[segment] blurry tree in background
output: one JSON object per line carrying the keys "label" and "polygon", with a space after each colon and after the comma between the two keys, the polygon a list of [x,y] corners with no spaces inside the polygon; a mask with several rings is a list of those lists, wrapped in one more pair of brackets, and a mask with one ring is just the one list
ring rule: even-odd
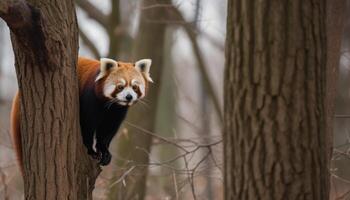
{"label": "blurry tree in background", "polygon": [[76,76],[76,65],[78,53],[78,32],[74,5],[71,0],[67,0],[54,3],[43,0],[29,1],[0,1],[0,17],[6,21],[11,31],[13,49],[15,54],[17,78],[20,90],[21,134],[24,169],[24,177],[25,199],[34,199],[38,200],[51,199],[92,199],[92,192],[99,169],[96,162],[91,162],[82,143],[79,128],[78,84]]}
{"label": "blurry tree in background", "polygon": [[133,39],[130,35],[129,28],[130,24],[122,23],[121,9],[120,0],[110,0],[111,6],[111,11],[109,14],[105,14],[100,10],[96,6],[90,2],[86,0],[76,0],[76,4],[87,13],[88,16],[93,19],[102,26],[105,30],[108,36],[109,42],[109,47],[107,55],[101,55],[101,53],[96,46],[81,28],[79,30],[80,36],[83,42],[90,50],[97,59],[103,56],[119,60],[128,60],[131,58],[131,54],[133,43]]}
{"label": "blurry tree in background", "polygon": [[[228,2],[225,84],[225,129],[224,133],[225,175],[225,199],[329,199],[329,156],[331,152],[329,140],[330,132],[326,123],[332,116],[325,103],[332,105],[332,98],[326,98],[330,88],[335,88],[326,84],[335,84],[334,79],[335,73],[328,73],[327,68],[336,66],[339,53],[327,59],[335,59],[332,65],[327,66],[326,23],[326,1],[262,1],[257,4],[253,1],[238,0]],[[339,39],[333,47],[335,52],[339,52]]]}
{"label": "blurry tree in background", "polygon": [[[127,119],[128,124],[125,125],[127,132],[118,138],[117,150],[117,169],[119,172],[113,181],[115,181],[124,173],[136,165],[143,166],[135,168],[126,181],[128,184],[124,187],[122,182],[115,184],[115,188],[110,195],[110,199],[144,199],[146,189],[146,185],[149,157],[149,153],[151,149],[152,141],[152,137],[143,133],[143,131],[133,127],[136,125],[151,132],[155,132],[159,90],[162,84],[161,80],[163,68],[163,59],[165,39],[166,27],[166,23],[157,23],[166,17],[166,9],[159,8],[157,9],[146,9],[154,6],[171,5],[171,0],[146,0],[141,5],[141,9],[140,24],[137,37],[135,42],[134,55],[134,59],[147,58],[152,58],[151,76],[155,83],[150,85],[149,93],[145,99],[147,106],[147,110],[142,103],[130,109]],[[132,174],[139,174],[137,177]]]}

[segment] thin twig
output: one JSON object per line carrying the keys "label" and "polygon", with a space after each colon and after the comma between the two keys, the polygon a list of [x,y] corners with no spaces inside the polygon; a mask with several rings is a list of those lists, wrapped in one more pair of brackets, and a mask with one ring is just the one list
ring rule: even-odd
{"label": "thin twig", "polygon": [[10,198],[8,192],[8,187],[6,179],[6,174],[2,171],[4,170],[0,169],[0,175],[1,181],[3,185],[3,189],[2,189],[4,192],[4,200],[9,200]]}
{"label": "thin twig", "polygon": [[178,188],[176,179],[176,175],[174,171],[172,171],[172,176],[174,184],[175,191],[176,199],[177,200],[179,199]]}
{"label": "thin twig", "polygon": [[143,128],[131,123],[126,121],[125,123],[132,127],[133,127],[141,131],[142,132],[151,136],[158,139],[171,144],[177,147],[186,152],[187,152],[187,150],[181,146],[167,139],[166,138],[156,134]]}
{"label": "thin twig", "polygon": [[174,6],[171,4],[154,4],[156,5],[146,6],[142,7],[141,10],[145,10],[157,8],[171,8]]}
{"label": "thin twig", "polygon": [[111,188],[116,184],[117,184],[125,179],[127,175],[131,173],[136,167],[137,166],[133,166],[129,168],[120,178],[109,186],[109,188]]}

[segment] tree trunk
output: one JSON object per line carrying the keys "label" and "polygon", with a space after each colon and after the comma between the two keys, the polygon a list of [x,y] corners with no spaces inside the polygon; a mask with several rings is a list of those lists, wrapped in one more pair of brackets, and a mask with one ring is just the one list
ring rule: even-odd
{"label": "tree trunk", "polygon": [[24,177],[25,199],[45,200],[50,199],[92,199],[92,192],[96,178],[99,172],[97,164],[88,157],[81,141],[79,121],[78,85],[76,69],[78,46],[78,32],[74,6],[71,0],[56,2],[41,0],[19,1],[0,1],[0,15],[7,23],[11,31],[11,37],[15,56],[16,70],[20,93],[20,97],[22,149],[24,161]]}
{"label": "tree trunk", "polygon": [[296,1],[272,1],[237,0],[228,2],[226,68],[225,73],[225,124],[224,128],[225,188],[225,199],[328,199],[329,163],[328,156],[330,152],[327,141],[325,100],[327,63],[326,32],[326,0]]}
{"label": "tree trunk", "polygon": [[[146,191],[146,184],[149,158],[147,152],[150,152],[152,142],[152,138],[141,130],[134,127],[133,124],[144,129],[153,132],[155,128],[155,122],[157,110],[159,89],[161,85],[161,79],[163,63],[163,58],[162,60],[166,24],[160,23],[165,15],[166,9],[160,8],[143,9],[140,18],[141,20],[138,35],[135,42],[135,49],[134,60],[145,58],[152,58],[151,74],[154,84],[151,84],[145,101],[147,106],[140,103],[131,108],[128,114],[126,121],[130,123],[125,125],[127,133],[122,132],[118,138],[117,149],[117,176],[113,179],[112,184],[122,176],[126,172],[133,167],[137,165],[125,178],[126,187],[123,185],[123,181],[118,182],[118,184],[114,184],[114,188],[109,195],[109,199],[119,199],[123,200],[132,199],[144,199]],[[142,7],[146,8],[153,5],[164,4],[170,4],[171,0],[148,0],[142,2]]]}
{"label": "tree trunk", "polygon": [[109,43],[109,50],[108,57],[111,58],[116,59],[120,50],[120,45],[122,41],[120,40],[121,36],[116,33],[118,30],[116,29],[120,29],[121,24],[120,9],[120,4],[119,0],[111,0],[112,8],[111,14],[109,16],[109,22],[107,28],[106,26],[106,30],[108,34],[110,42]]}

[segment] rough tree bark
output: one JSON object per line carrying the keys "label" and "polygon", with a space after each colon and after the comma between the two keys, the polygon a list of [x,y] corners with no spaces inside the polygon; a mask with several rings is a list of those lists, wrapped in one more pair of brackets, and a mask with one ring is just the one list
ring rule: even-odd
{"label": "rough tree bark", "polygon": [[327,64],[326,31],[326,0],[301,1],[235,0],[228,2],[227,34],[225,82],[225,124],[224,128],[225,184],[225,199],[328,199],[329,163],[328,156],[330,152],[327,141],[325,100]]}
{"label": "rough tree bark", "polygon": [[[121,177],[122,174],[126,172],[133,166],[138,165],[125,179],[126,186],[124,186],[122,181],[114,185],[115,188],[110,191],[109,199],[119,199],[123,200],[132,199],[144,199],[146,191],[146,184],[148,167],[147,166],[149,159],[147,152],[150,152],[152,141],[152,137],[144,134],[142,130],[136,128],[132,125],[136,125],[144,129],[153,132],[155,128],[155,122],[157,110],[159,89],[161,85],[160,79],[162,75],[163,61],[163,52],[166,24],[160,23],[166,12],[165,8],[156,8],[152,9],[142,9],[140,25],[138,35],[135,42],[135,51],[134,56],[135,60],[143,58],[152,58],[151,76],[155,84],[151,84],[145,101],[148,105],[146,107],[140,103],[130,109],[126,121],[132,124],[126,124],[125,127],[128,131],[127,135],[121,132],[117,142],[118,154],[116,156],[118,160],[116,163],[118,171],[117,176],[113,179],[112,184]],[[142,8],[162,4],[170,4],[171,0],[148,0],[142,2]],[[122,167],[127,170],[121,172]]]}
{"label": "rough tree bark", "polygon": [[78,43],[78,32],[74,6],[71,0],[56,1],[34,0],[27,1],[17,0],[0,1],[0,17],[5,20],[11,31],[11,37],[15,56],[16,70],[20,92],[21,127],[24,161],[24,177],[25,199],[45,200],[50,199],[92,199],[92,192],[96,178],[99,172],[97,164],[88,157],[81,141],[79,122],[78,85],[76,74],[76,70]]}

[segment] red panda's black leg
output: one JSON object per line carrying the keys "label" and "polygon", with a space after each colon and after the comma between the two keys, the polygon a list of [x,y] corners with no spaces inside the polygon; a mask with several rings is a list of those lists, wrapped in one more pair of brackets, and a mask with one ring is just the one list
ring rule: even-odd
{"label": "red panda's black leg", "polygon": [[93,150],[94,135],[98,122],[99,121],[95,120],[100,118],[99,113],[97,108],[98,106],[97,101],[92,90],[85,90],[80,97],[80,123],[82,135],[83,142],[85,146],[87,149],[87,153],[93,157],[95,159],[101,160],[100,159],[101,155]]}
{"label": "red panda's black leg", "polygon": [[95,159],[100,159],[100,155],[96,152],[94,151],[93,146],[93,132],[89,131],[85,131],[85,133],[83,130],[83,142],[87,149],[87,153],[90,155]]}
{"label": "red panda's black leg", "polygon": [[[116,129],[115,132],[113,132],[108,131],[109,132],[103,132],[103,130],[99,129],[97,131],[96,138],[97,140],[96,145],[96,149],[98,153],[102,153],[101,154],[100,164],[104,166],[109,164],[111,160],[111,156],[112,157],[108,149],[111,142],[111,141],[116,133]],[[104,130],[106,131],[108,130]]]}
{"label": "red panda's black leg", "polygon": [[99,154],[100,151],[101,155],[100,164],[103,165],[107,165],[110,163],[111,159],[111,155],[108,149],[113,138],[116,134],[118,130],[120,125],[124,119],[126,115],[127,109],[127,107],[123,107],[114,105],[115,106],[110,107],[106,110],[105,111],[103,115],[103,118],[97,128],[96,133],[96,149]]}
{"label": "red panda's black leg", "polygon": [[94,132],[94,128],[92,125],[92,123],[87,123],[88,120],[84,120],[85,118],[86,117],[81,117],[81,126],[82,136],[83,142],[85,146],[87,149],[87,153],[93,157],[95,159],[100,159],[100,158],[99,154],[95,152],[93,148]]}

